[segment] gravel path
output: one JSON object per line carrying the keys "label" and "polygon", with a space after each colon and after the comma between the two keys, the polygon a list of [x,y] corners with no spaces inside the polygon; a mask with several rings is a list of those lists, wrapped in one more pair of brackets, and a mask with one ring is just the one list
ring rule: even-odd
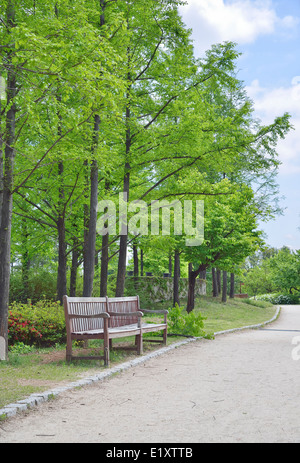
{"label": "gravel path", "polygon": [[108,379],[83,388],[64,392],[56,400],[45,403],[34,409],[27,415],[20,415],[0,424],[0,443],[60,443],[64,442],[81,443],[196,443],[203,442],[212,443],[231,442],[236,443],[269,442],[300,443],[300,306],[284,306],[278,320],[262,329],[242,331],[217,336],[213,341],[199,340],[170,351],[159,357],[151,359]]}

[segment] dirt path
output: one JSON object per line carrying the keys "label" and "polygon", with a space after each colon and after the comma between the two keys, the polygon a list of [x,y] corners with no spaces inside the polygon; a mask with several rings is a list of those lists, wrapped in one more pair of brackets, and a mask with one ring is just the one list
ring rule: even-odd
{"label": "dirt path", "polygon": [[300,385],[300,306],[284,306],[278,320],[264,329],[244,331],[217,336],[214,341],[201,340],[183,346],[94,385],[67,392],[54,401],[46,403],[33,410],[26,416],[15,417],[0,425],[0,443],[31,442],[56,443],[60,442],[129,443],[266,442],[300,442]]}

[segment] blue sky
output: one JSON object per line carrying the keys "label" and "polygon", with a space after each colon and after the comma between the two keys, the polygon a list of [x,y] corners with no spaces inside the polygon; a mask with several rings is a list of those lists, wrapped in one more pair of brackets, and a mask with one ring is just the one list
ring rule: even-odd
{"label": "blue sky", "polygon": [[180,7],[180,12],[186,25],[193,30],[193,37],[196,56],[201,57],[212,44],[228,40],[236,42],[242,55],[238,62],[239,78],[243,80],[248,94],[254,102],[256,115],[264,123],[270,123],[277,117],[289,111],[295,129],[278,146],[278,152],[281,163],[277,180],[280,187],[280,194],[283,198],[280,204],[284,209],[284,215],[260,226],[267,233],[266,241],[268,245],[279,248],[285,245],[295,249],[300,249],[300,61],[300,0],[187,0],[187,5]]}

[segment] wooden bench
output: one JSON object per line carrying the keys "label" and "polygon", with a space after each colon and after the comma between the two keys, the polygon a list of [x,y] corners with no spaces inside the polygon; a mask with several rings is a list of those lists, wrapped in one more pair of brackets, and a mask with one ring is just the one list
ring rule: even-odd
{"label": "wooden bench", "polygon": [[[116,298],[87,298],[83,297],[79,298],[64,296],[64,305],[67,335],[66,356],[66,360],[70,361],[74,359],[104,359],[104,364],[109,366],[109,351],[112,344],[112,339],[120,338],[128,336],[135,336],[135,342],[138,356],[143,353],[143,333],[159,331],[163,331],[162,340],[152,340],[152,342],[161,342],[166,346],[167,336],[167,310],[159,311],[154,310],[152,311],[140,309],[139,296]],[[103,339],[104,343],[104,356],[76,357],[72,356],[72,341],[77,340],[86,341],[90,339]],[[142,323],[142,316],[147,313],[164,314],[164,321],[161,323]]]}

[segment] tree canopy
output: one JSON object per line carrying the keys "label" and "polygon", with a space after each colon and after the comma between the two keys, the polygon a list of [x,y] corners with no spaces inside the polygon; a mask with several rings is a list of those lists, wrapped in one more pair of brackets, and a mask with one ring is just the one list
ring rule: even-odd
{"label": "tree canopy", "polygon": [[[289,114],[280,115],[268,127],[255,120],[253,106],[236,74],[237,46],[230,42],[214,45],[201,60],[194,56],[190,30],[184,25],[178,11],[179,0],[78,0],[48,0],[44,2],[5,0],[0,4],[0,74],[1,78],[0,135],[0,337],[5,339],[6,351],[0,355],[5,359],[7,352],[7,323],[11,266],[21,267],[24,301],[28,296],[29,272],[42,261],[57,276],[56,298],[61,301],[64,294],[78,290],[77,269],[82,277],[81,293],[86,296],[93,295],[98,256],[101,260],[101,296],[106,294],[109,263],[113,261],[116,278],[115,295],[123,296],[129,245],[142,251],[160,249],[159,254],[166,252],[168,258],[175,252],[193,265],[194,276],[204,268],[218,261],[218,267],[229,270],[253,252],[262,241],[257,226],[258,218],[268,219],[276,209],[269,199],[276,191],[275,175],[279,164],[276,148],[278,140],[285,137],[291,127]],[[97,233],[97,202],[107,200],[115,205],[118,225],[120,217],[119,202],[120,194],[127,206],[134,201],[144,201],[148,207],[155,201],[203,200],[205,208],[205,231],[203,244],[194,247],[185,245],[187,236],[172,234],[158,245],[158,236],[132,236],[126,227],[112,232],[108,227],[105,235]]]}

